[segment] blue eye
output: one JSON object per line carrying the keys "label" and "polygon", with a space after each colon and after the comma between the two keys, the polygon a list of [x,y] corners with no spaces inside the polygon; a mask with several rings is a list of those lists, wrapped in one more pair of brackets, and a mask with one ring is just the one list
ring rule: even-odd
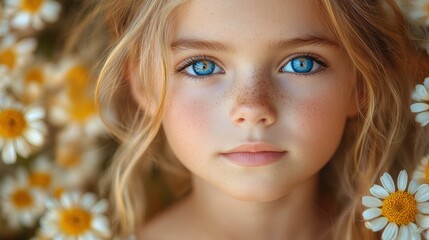
{"label": "blue eye", "polygon": [[284,66],[281,68],[281,72],[289,72],[293,73],[306,74],[314,72],[320,69],[324,64],[320,62],[313,57],[307,56],[301,56],[292,59]]}
{"label": "blue eye", "polygon": [[206,59],[201,59],[199,60],[191,60],[191,61],[183,70],[188,74],[192,76],[206,76],[211,75],[215,73],[219,73],[222,72],[221,68],[214,63],[213,61]]}

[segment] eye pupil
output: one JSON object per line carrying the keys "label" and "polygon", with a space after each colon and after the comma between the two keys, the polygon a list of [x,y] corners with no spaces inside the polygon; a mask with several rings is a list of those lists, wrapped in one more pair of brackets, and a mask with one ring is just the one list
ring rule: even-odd
{"label": "eye pupil", "polygon": [[199,76],[208,75],[212,74],[215,68],[215,64],[211,61],[205,60],[201,61],[198,61],[193,64],[192,67],[195,73]]}

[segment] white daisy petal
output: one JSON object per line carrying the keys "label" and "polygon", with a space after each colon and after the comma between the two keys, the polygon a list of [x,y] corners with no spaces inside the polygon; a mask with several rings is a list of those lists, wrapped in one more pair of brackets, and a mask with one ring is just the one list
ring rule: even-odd
{"label": "white daisy petal", "polygon": [[84,234],[80,236],[79,236],[77,240],[94,240],[93,234],[90,232],[88,232]]}
{"label": "white daisy petal", "polygon": [[103,200],[99,200],[99,202],[98,202],[93,206],[92,211],[97,214],[101,214],[106,212],[108,207],[108,203],[107,201],[102,199]]}
{"label": "white daisy petal", "polygon": [[421,214],[417,214],[416,217],[416,222],[419,227],[425,229],[429,228],[429,217]]}
{"label": "white daisy petal", "polygon": [[34,219],[30,212],[23,212],[21,217],[21,221],[24,226],[28,227],[32,227],[34,224]]}
{"label": "white daisy petal", "polygon": [[96,201],[96,196],[94,194],[88,193],[86,193],[82,195],[81,202],[81,206],[85,208],[86,209],[91,209]]}
{"label": "white daisy petal", "polygon": [[30,128],[29,130],[28,128],[24,135],[26,137],[27,141],[33,145],[38,146],[42,145],[44,142],[44,135],[38,131]]}
{"label": "white daisy petal", "polygon": [[28,120],[39,120],[45,117],[45,112],[43,108],[41,107],[36,107],[34,108],[33,108],[28,111],[27,111],[25,115]]}
{"label": "white daisy petal", "polygon": [[60,206],[58,202],[59,201],[57,201],[53,199],[46,199],[45,201],[45,205],[47,209],[54,209],[59,207]]}
{"label": "white daisy petal", "polygon": [[387,189],[387,192],[391,193],[395,192],[395,186],[394,182],[392,178],[389,173],[384,173],[380,179],[383,186],[386,191]]}
{"label": "white daisy petal", "polygon": [[375,219],[368,222],[371,228],[374,232],[380,231],[382,229],[386,226],[388,222],[387,218],[383,217],[381,217],[376,219]]}
{"label": "white daisy petal", "polygon": [[426,89],[429,89],[429,77],[426,77],[424,80],[424,84],[423,84]]}
{"label": "white daisy petal", "polygon": [[420,231],[417,226],[416,224],[412,223],[411,223],[407,226],[409,226],[410,236],[410,240],[421,240],[421,236]]}
{"label": "white daisy petal", "polygon": [[26,53],[31,52],[35,50],[37,46],[37,40],[34,38],[28,38],[26,39],[20,40],[16,47],[17,51],[21,53]]}
{"label": "white daisy petal", "polygon": [[417,169],[420,171],[416,171],[413,175],[413,178],[424,178],[426,177],[424,172],[421,171],[424,169]]}
{"label": "white daisy petal", "polygon": [[408,193],[412,194],[413,196],[416,193],[419,187],[419,184],[413,179],[412,179],[409,184],[408,189]]}
{"label": "white daisy petal", "polygon": [[41,121],[33,121],[35,122],[31,122],[27,125],[29,125],[29,128],[34,129],[45,135],[49,132],[48,131],[47,127],[45,123]]}
{"label": "white daisy petal", "polygon": [[101,233],[108,234],[109,236],[109,222],[106,216],[101,216],[94,219],[92,227],[96,230]]}
{"label": "white daisy petal", "polygon": [[20,2],[15,0],[5,0],[5,3],[9,6],[15,7],[15,8],[19,6]]}
{"label": "white daisy petal", "polygon": [[382,213],[381,209],[379,208],[368,208],[370,209],[366,209],[362,214],[362,215],[364,219],[365,220],[370,220],[380,216]]}
{"label": "white daisy petal", "polygon": [[415,195],[416,200],[419,202],[424,202],[429,200],[429,186],[426,184],[422,184],[418,189],[417,193]]}
{"label": "white daisy petal", "polygon": [[41,12],[43,19],[44,19],[49,22],[53,22],[57,20],[59,15],[59,11],[61,10],[61,6],[59,3],[51,1],[52,2],[47,2],[43,8],[42,8]]}
{"label": "white daisy petal", "polygon": [[421,126],[426,126],[429,122],[429,112],[422,112],[418,114],[417,114],[415,119],[419,124],[420,122]]}
{"label": "white daisy petal", "polygon": [[405,170],[401,170],[403,171],[399,171],[401,172],[399,173],[397,183],[399,192],[400,191],[405,191],[406,187],[407,189],[408,176]]}
{"label": "white daisy petal", "polygon": [[418,203],[417,206],[418,211],[424,214],[429,214],[429,202],[420,202],[422,203]]}
{"label": "white daisy petal", "polygon": [[28,144],[23,140],[22,139],[18,139],[14,142],[14,146],[18,154],[25,158],[27,158],[29,156],[30,152],[30,148]]}
{"label": "white daisy petal", "polygon": [[364,206],[372,208],[377,207],[381,207],[383,203],[380,199],[370,196],[364,196],[362,199],[362,203]]}
{"label": "white daisy petal", "polygon": [[24,29],[28,27],[30,25],[31,21],[31,17],[28,13],[22,12],[17,14],[16,15],[14,18],[13,17],[10,23],[12,27],[19,29]]}
{"label": "white daisy petal", "polygon": [[371,194],[372,194],[376,197],[383,199],[389,196],[389,193],[382,187],[376,184],[374,186],[370,188],[370,190]]}
{"label": "white daisy petal", "polygon": [[415,91],[414,91],[412,96],[414,100],[419,101],[423,100],[427,100],[429,99],[429,95],[426,88],[422,85],[418,84],[419,85],[416,85]]}
{"label": "white daisy petal", "polygon": [[415,113],[423,112],[424,111],[429,110],[429,104],[423,103],[415,103],[410,106],[410,110]]}
{"label": "white daisy petal", "polygon": [[393,240],[397,237],[398,231],[398,226],[394,223],[393,222],[388,224],[383,232],[382,237],[383,240]]}
{"label": "white daisy petal", "polygon": [[7,164],[11,164],[16,162],[16,158],[17,158],[15,150],[12,142],[6,142],[3,147],[2,154],[3,161]]}
{"label": "white daisy petal", "polygon": [[398,238],[396,239],[401,240],[408,240],[410,237],[410,233],[409,229],[407,225],[401,225],[399,228]]}
{"label": "white daisy petal", "polygon": [[66,193],[61,195],[61,199],[60,199],[62,206],[63,204],[66,208],[70,208],[74,206],[74,203],[72,199],[68,193]]}

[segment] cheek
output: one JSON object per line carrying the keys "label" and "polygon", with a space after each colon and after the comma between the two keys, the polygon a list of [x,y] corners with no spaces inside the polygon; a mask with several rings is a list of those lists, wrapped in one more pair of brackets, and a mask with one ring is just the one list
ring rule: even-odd
{"label": "cheek", "polygon": [[330,159],[336,150],[341,139],[347,117],[346,109],[343,101],[335,95],[326,95],[324,96],[312,97],[312,98],[300,101],[297,105],[293,120],[292,127],[293,131],[296,136],[297,144],[303,149],[305,150],[305,154],[314,160],[313,156],[318,156],[319,159],[326,161]]}
{"label": "cheek", "polygon": [[[212,119],[216,108],[215,104],[199,99],[198,100],[185,92],[186,93],[174,93],[166,98],[166,107],[163,122],[162,122],[165,134],[172,150],[181,161],[186,161],[194,164],[201,156],[200,153],[204,152],[208,145],[211,122],[208,120]],[[184,163],[185,167],[188,164]]]}

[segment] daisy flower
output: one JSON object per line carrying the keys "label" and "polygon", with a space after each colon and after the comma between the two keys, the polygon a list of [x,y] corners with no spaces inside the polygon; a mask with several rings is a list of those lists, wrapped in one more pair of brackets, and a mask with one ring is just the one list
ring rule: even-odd
{"label": "daisy flower", "polygon": [[397,181],[397,191],[395,188],[395,184],[392,178],[387,172],[380,178],[382,186],[376,184],[371,187],[370,191],[373,196],[364,196],[362,199],[363,206],[369,207],[362,214],[365,221],[365,226],[369,229],[375,232],[385,229],[382,234],[382,239],[396,239],[401,240],[416,239],[420,239],[420,231],[429,227],[429,216],[424,214],[429,214],[429,206],[427,201],[429,200],[429,185],[425,184],[419,186],[417,182],[413,180],[408,183],[408,176],[405,170],[399,173]]}
{"label": "daisy flower", "polygon": [[10,74],[15,72],[21,68],[25,63],[31,59],[31,55],[36,48],[37,43],[36,39],[32,38],[23,39],[18,41],[16,40],[15,36],[9,34],[4,38],[0,44],[0,76],[4,76],[6,74]]}
{"label": "daisy flower", "polygon": [[63,126],[67,128],[67,131],[82,133],[86,139],[94,139],[105,134],[106,130],[98,114],[95,103],[94,98],[89,96],[84,97],[77,99],[73,99],[64,92],[57,95],[51,102],[49,120],[56,126]]}
{"label": "daisy flower", "polygon": [[98,147],[94,143],[82,141],[83,136],[72,131],[60,133],[57,138],[57,143],[55,151],[55,161],[58,167],[63,170],[61,178],[66,184],[67,188],[72,188],[81,187],[97,177],[101,163],[101,153]]}
{"label": "daisy flower", "polygon": [[47,156],[42,155],[36,158],[32,164],[29,173],[28,184],[33,187],[41,190],[47,193],[51,191],[54,187],[55,183],[61,179],[59,170],[54,164]]}
{"label": "daisy flower", "polygon": [[89,63],[82,58],[84,57],[68,55],[61,59],[57,66],[57,73],[55,77],[56,84],[62,84],[66,90],[68,95],[73,99],[78,99],[83,97],[81,96],[87,96],[87,92],[93,79],[89,67],[88,69]]}
{"label": "daisy flower", "polygon": [[31,26],[38,31],[44,27],[44,21],[49,22],[54,22],[58,19],[59,13],[61,9],[61,5],[57,2],[52,0],[6,0],[6,6],[5,4],[6,11],[12,13],[11,20],[11,26],[18,29],[25,29]]}
{"label": "daisy flower", "polygon": [[429,0],[410,0],[409,3],[409,8],[407,12],[410,18],[415,21],[427,26],[429,26]]}
{"label": "daisy flower", "polygon": [[33,163],[29,172],[28,184],[33,187],[39,189],[45,193],[57,199],[61,197],[62,193],[68,190],[74,190],[78,187],[73,186],[71,182],[67,182],[69,173],[68,172],[64,172],[46,156],[43,155],[38,157]]}
{"label": "daisy flower", "polygon": [[11,85],[10,90],[16,95],[20,102],[24,104],[28,104],[36,102],[44,96],[45,90],[51,89],[50,78],[54,75],[52,67],[47,63],[37,63],[20,71],[13,84],[9,84]]}
{"label": "daisy flower", "polygon": [[77,57],[66,57],[58,66],[58,73],[55,79],[56,84],[62,86],[62,91],[57,94],[51,101],[49,119],[55,126],[67,126],[68,131],[80,132],[85,134],[85,138],[95,139],[95,138],[105,134],[106,132],[104,125],[98,115],[94,98],[94,89],[92,85],[94,79],[92,77],[89,68],[82,63],[84,62]]}
{"label": "daisy flower", "polygon": [[429,99],[429,95],[428,91],[429,87],[429,77],[426,77],[422,86],[422,84],[417,84],[415,89],[412,95],[412,99],[416,101],[418,103],[413,103],[410,107],[410,108],[413,113],[417,113],[415,120],[423,126],[426,126],[429,122],[429,105],[428,103]]}
{"label": "daisy flower", "polygon": [[74,100],[63,94],[58,96],[52,103],[51,108],[50,120],[54,125],[59,126],[67,126],[70,128],[74,128],[74,131],[80,131],[88,137],[94,138],[104,133],[105,131],[104,125],[98,115],[95,103],[93,97],[87,97],[80,99],[76,99]]}
{"label": "daisy flower", "polygon": [[29,156],[34,146],[39,146],[43,144],[45,135],[47,131],[46,126],[42,120],[45,114],[44,109],[40,107],[30,107],[24,108],[19,104],[13,102],[9,99],[6,99],[0,103],[0,149],[2,158],[4,163],[9,164],[14,163],[19,155],[25,158]]}
{"label": "daisy flower", "polygon": [[417,168],[413,174],[413,179],[414,179],[420,184],[429,184],[429,155],[425,155],[421,160],[420,163]]}
{"label": "daisy flower", "polygon": [[37,218],[41,216],[45,208],[43,204],[44,196],[41,192],[33,188],[28,185],[28,174],[22,167],[16,171],[16,179],[9,176],[5,177],[0,189],[1,199],[2,213],[11,228],[17,228],[21,225],[28,227],[32,227],[35,225]]}
{"label": "daisy flower", "polygon": [[111,234],[107,217],[104,215],[107,210],[107,201],[103,199],[96,201],[96,196],[91,193],[86,193],[82,195],[76,192],[64,193],[59,201],[55,200],[47,201],[46,206],[48,209],[46,213],[41,220],[41,230],[42,234],[49,237],[49,239],[104,239],[109,238]]}

